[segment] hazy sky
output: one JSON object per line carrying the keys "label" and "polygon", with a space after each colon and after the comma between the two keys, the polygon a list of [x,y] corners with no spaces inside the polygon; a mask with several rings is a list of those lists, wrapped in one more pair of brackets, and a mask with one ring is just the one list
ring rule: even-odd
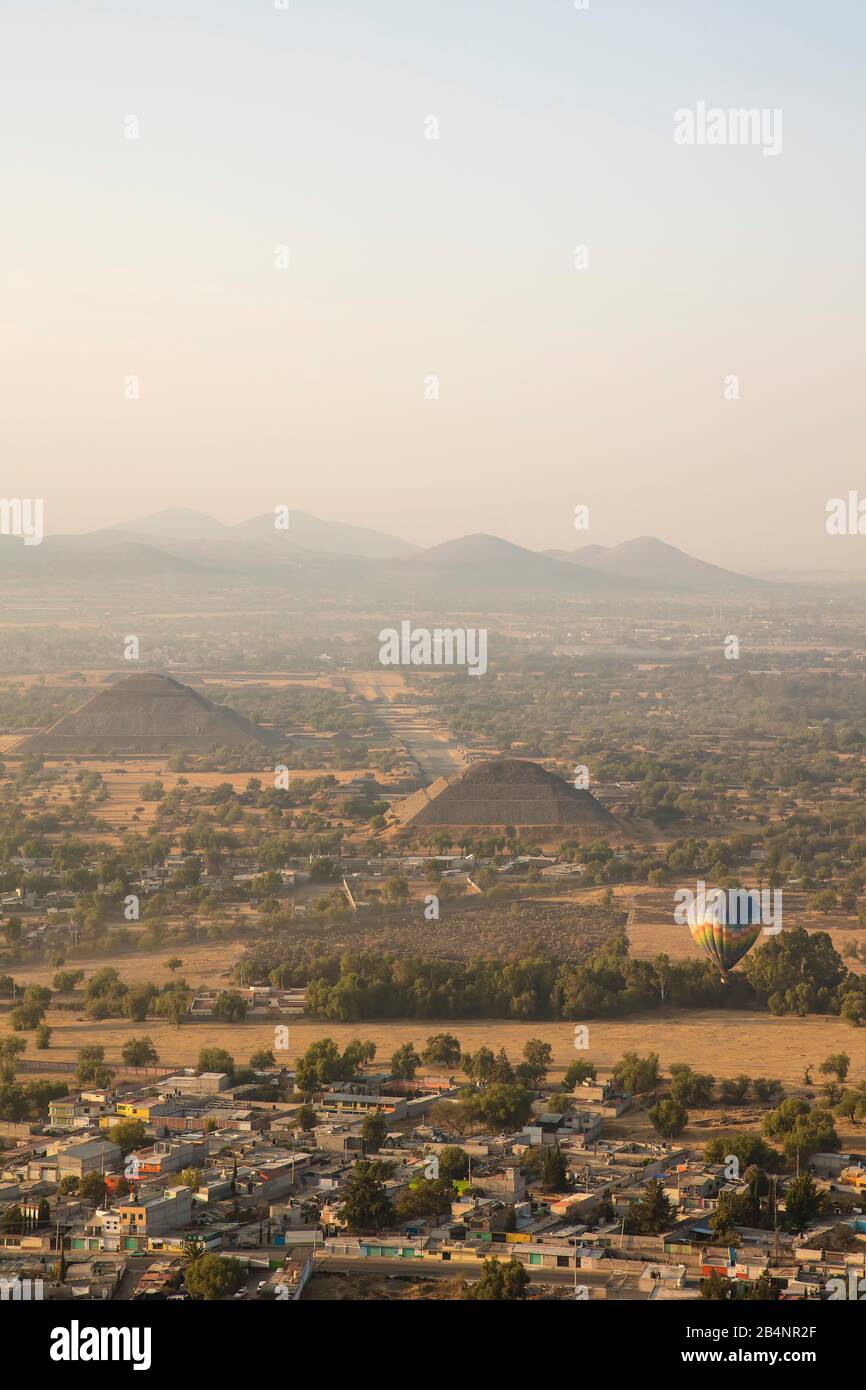
{"label": "hazy sky", "polygon": [[[84,530],[170,505],[193,506],[231,522],[284,503],[325,516],[384,528],[426,545],[472,530],[538,547],[656,534],[707,559],[741,565],[866,565],[866,537],[827,538],[825,500],[865,485],[863,412],[863,68],[866,4],[857,0],[590,0],[586,12],[565,0],[289,0],[284,11],[270,0],[3,0],[0,22],[2,496],[44,496],[48,531]],[[674,111],[707,106],[782,109],[783,148],[675,145]],[[590,533],[573,530],[575,504],[590,505]],[[439,400],[425,400],[425,377],[439,376]],[[289,270],[274,268],[275,246],[289,247]],[[574,269],[575,246],[588,247],[589,270]],[[125,380],[138,376],[140,400],[124,399]],[[727,376],[739,377],[739,400],[724,399]],[[428,116],[439,119],[439,139],[425,139]],[[125,139],[127,117],[138,119],[139,139]]]}

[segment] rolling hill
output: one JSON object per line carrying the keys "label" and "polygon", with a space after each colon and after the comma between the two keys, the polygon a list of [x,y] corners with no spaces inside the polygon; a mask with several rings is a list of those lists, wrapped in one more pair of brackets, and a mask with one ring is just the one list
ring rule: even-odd
{"label": "rolling hill", "polygon": [[347,523],[327,521],[305,511],[290,509],[289,530],[279,531],[275,528],[273,512],[268,512],[231,525],[225,524],[205,514],[186,508],[170,508],[145,517],[116,524],[109,531],[128,533],[138,539],[161,543],[233,542],[235,546],[247,544],[258,549],[262,543],[285,550],[289,544],[307,551],[377,558],[395,557],[414,553],[418,548],[399,538],[368,528]]}
{"label": "rolling hill", "polygon": [[612,547],[589,545],[576,549],[567,556],[570,563],[598,574],[613,575],[636,584],[653,588],[709,594],[734,593],[768,588],[766,581],[742,574],[696,559],[685,552],[654,537],[639,537]]}
{"label": "rolling hill", "polygon": [[597,575],[587,571],[576,573],[574,567],[549,555],[533,551],[486,533],[475,533],[428,548],[400,563],[396,569],[417,581],[436,581],[451,589],[459,586],[467,592],[520,591],[527,595],[557,592],[607,591],[618,592],[625,587],[617,576]]}
{"label": "rolling hill", "polygon": [[571,551],[535,551],[490,534],[473,533],[423,549],[369,528],[326,521],[306,512],[291,512],[288,530],[277,530],[270,512],[230,526],[192,509],[173,508],[82,535],[49,535],[40,546],[25,547],[18,537],[0,537],[0,578],[104,583],[108,580],[161,584],[173,581],[190,586],[238,582],[258,588],[297,584],[340,592],[360,590],[404,601],[434,601],[441,592],[452,601],[471,603],[476,594],[489,602],[497,594],[531,600],[537,597],[596,595],[624,596],[652,591],[717,596],[766,592],[773,583],[704,562],[654,537],[640,537],[612,547],[590,544]]}

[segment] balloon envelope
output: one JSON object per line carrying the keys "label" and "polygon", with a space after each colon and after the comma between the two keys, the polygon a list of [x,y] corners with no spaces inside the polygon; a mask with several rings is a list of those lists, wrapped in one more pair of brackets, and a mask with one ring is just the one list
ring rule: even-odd
{"label": "balloon envelope", "polygon": [[742,892],[718,890],[708,894],[705,903],[696,904],[689,916],[689,927],[692,938],[719,969],[723,979],[754,945],[762,930],[759,895]]}

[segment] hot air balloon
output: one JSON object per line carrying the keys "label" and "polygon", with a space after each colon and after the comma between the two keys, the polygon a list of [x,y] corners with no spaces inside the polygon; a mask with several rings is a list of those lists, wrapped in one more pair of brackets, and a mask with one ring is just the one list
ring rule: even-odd
{"label": "hot air balloon", "polygon": [[719,969],[722,981],[726,982],[730,971],[749,951],[762,931],[761,910],[761,898],[759,893],[733,889],[728,891],[717,889],[705,894],[700,891],[688,915],[688,924],[692,938]]}

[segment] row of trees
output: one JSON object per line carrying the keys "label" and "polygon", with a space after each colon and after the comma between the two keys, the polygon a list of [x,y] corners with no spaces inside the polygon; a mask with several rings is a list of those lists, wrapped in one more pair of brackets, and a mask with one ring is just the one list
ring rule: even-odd
{"label": "row of trees", "polygon": [[581,966],[548,959],[447,961],[396,957],[371,951],[348,953],[340,957],[311,956],[277,939],[259,943],[241,962],[245,977],[307,987],[307,1011],[314,1016],[344,1022],[393,1017],[430,1018],[499,1017],[521,1019],[584,1019],[622,1016],[666,1007],[697,1008],[753,1007],[760,1003],[777,1013],[836,1013],[857,1025],[866,1018],[866,979],[849,972],[827,934],[792,928],[755,949],[726,985],[708,961],[672,962],[663,954],[650,961],[631,959],[626,934],[617,932]]}

